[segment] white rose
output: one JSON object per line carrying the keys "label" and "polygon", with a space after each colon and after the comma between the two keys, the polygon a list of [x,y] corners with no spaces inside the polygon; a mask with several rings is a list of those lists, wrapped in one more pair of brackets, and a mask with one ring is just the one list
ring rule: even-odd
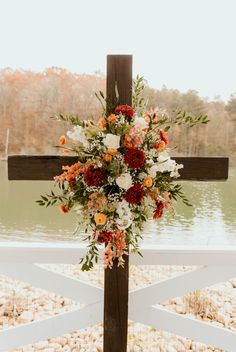
{"label": "white rose", "polygon": [[105,146],[109,147],[107,148],[112,148],[116,149],[120,147],[120,136],[112,134],[106,134],[106,137],[105,137],[103,142]]}
{"label": "white rose", "polygon": [[146,177],[147,177],[147,174],[143,172],[141,172],[138,176],[139,179],[142,180]]}
{"label": "white rose", "polygon": [[178,170],[183,168],[184,167],[183,164],[177,164],[176,162],[175,169],[170,173],[170,177],[176,178],[180,176],[179,172],[178,171]]}
{"label": "white rose", "polygon": [[125,216],[123,216],[120,220],[120,218],[116,220],[116,221],[119,226],[121,230],[124,230],[128,228],[132,223],[132,219],[129,218]]}
{"label": "white rose", "polygon": [[124,189],[127,190],[132,186],[132,178],[130,174],[128,173],[123,173],[125,174],[121,174],[116,180],[116,182],[119,187]]}
{"label": "white rose", "polygon": [[141,128],[144,129],[142,128],[147,128],[148,126],[148,125],[146,121],[143,117],[135,117],[134,122],[135,127]]}
{"label": "white rose", "polygon": [[175,160],[173,160],[169,157],[159,156],[158,159],[158,171],[162,172],[166,171],[170,172],[174,171],[176,164]]}
{"label": "white rose", "polygon": [[87,147],[89,143],[88,142],[83,129],[81,126],[74,126],[73,131],[68,131],[67,134],[68,137],[73,140],[78,141],[83,144],[84,147]]}
{"label": "white rose", "polygon": [[153,179],[154,178],[156,177],[156,174],[158,170],[158,165],[156,164],[155,163],[152,167],[151,165],[151,169],[150,167],[148,174],[149,172],[149,177],[150,175]]}
{"label": "white rose", "polygon": [[121,229],[125,229],[129,227],[132,223],[132,216],[131,211],[128,204],[125,200],[122,200],[122,201],[118,203],[116,211],[119,217],[116,221],[119,226]]}

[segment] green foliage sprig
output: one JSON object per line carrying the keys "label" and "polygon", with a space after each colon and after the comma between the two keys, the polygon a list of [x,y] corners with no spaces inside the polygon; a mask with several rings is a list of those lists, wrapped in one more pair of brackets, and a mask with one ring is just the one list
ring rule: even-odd
{"label": "green foliage sprig", "polygon": [[143,94],[146,84],[146,79],[145,81],[144,77],[137,75],[135,79],[133,79],[132,90],[132,105],[135,110],[141,115],[142,115],[147,105],[148,101],[144,99]]}
{"label": "green foliage sprig", "polygon": [[209,120],[207,115],[203,115],[201,114],[196,116],[188,114],[184,111],[178,111],[174,119],[174,123],[178,125],[183,125],[183,124],[190,128],[195,126],[199,124],[206,124],[211,120]]}
{"label": "green foliage sprig", "polygon": [[83,121],[81,121],[81,120],[78,116],[72,115],[61,114],[57,114],[50,117],[50,118],[55,120],[67,122],[71,123],[73,125],[78,125],[83,126]]}

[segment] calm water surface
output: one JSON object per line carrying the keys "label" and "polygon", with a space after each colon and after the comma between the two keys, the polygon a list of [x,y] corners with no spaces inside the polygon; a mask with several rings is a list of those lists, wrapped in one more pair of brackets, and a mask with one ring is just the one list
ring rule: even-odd
{"label": "calm water surface", "polygon": [[[150,223],[149,227],[144,234],[144,241],[157,244],[186,245],[236,245],[236,169],[231,169],[228,182],[207,182],[202,183],[198,182],[183,182],[185,192],[188,198],[194,205],[193,207],[187,207],[180,203],[176,207],[176,214],[174,218],[168,215],[156,224]],[[7,163],[0,160],[0,241],[29,241],[40,242],[51,241],[80,241],[79,236],[72,235],[75,229],[76,221],[74,214],[62,215],[57,208],[41,208],[34,201],[39,199],[39,195],[46,192],[53,186],[53,182],[37,181],[7,181]]]}

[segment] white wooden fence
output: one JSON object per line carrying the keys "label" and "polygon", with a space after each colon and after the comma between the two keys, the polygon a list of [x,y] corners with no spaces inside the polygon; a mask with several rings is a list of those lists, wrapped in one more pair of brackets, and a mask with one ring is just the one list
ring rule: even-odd
{"label": "white wooden fence", "polygon": [[[142,252],[145,257],[131,256],[131,264],[160,265],[200,265],[198,269],[183,274],[130,292],[129,309],[129,319],[161,329],[205,343],[210,344],[230,352],[236,352],[236,332],[210,324],[164,309],[160,304],[164,301],[210,285],[236,277],[236,248],[186,248],[155,246],[150,247],[142,245]],[[70,311],[47,318],[0,331],[0,351],[5,351],[25,345],[80,329],[102,322],[103,316],[103,290],[95,286],[39,266],[40,263],[68,263],[75,264],[84,253],[86,249],[84,245],[64,244],[0,243],[0,273],[16,279],[24,281],[33,285],[77,301],[84,304],[83,308]]]}

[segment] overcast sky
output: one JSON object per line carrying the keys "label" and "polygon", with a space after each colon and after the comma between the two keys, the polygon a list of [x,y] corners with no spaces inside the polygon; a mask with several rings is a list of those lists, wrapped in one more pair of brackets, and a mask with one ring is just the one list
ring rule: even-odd
{"label": "overcast sky", "polygon": [[201,96],[213,98],[219,94],[225,101],[236,89],[236,0],[0,0],[0,68],[6,67],[27,69],[39,71],[51,66],[60,66],[77,73],[92,73],[99,69],[105,73],[106,54],[134,54],[134,74],[142,74],[148,81],[150,86],[159,88],[165,85],[169,88],[176,88],[182,91],[193,89],[197,90]]}

